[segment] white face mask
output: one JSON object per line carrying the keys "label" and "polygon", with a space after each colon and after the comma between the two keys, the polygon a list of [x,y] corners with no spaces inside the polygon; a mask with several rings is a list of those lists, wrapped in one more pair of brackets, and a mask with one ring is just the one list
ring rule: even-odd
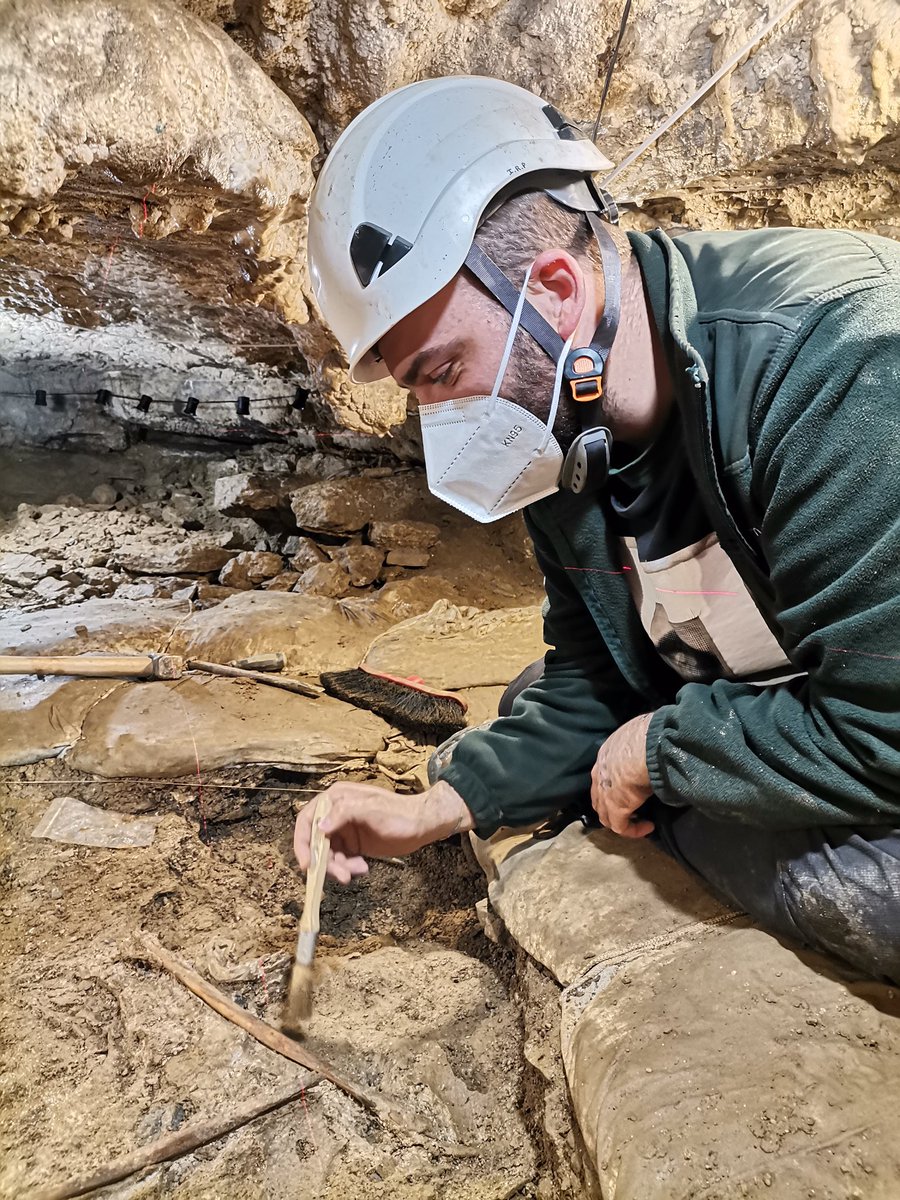
{"label": "white face mask", "polygon": [[563,369],[575,333],[567,340],[557,365],[553,394],[547,424],[519,405],[499,395],[521,317],[531,271],[530,267],[520,294],[491,396],[473,396],[419,406],[428,488],[437,497],[483,524],[495,521],[557,491],[564,457],[552,431],[558,408]]}

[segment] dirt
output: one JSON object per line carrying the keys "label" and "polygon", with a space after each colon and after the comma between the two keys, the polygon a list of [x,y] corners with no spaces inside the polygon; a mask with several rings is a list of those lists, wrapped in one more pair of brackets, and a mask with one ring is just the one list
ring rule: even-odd
{"label": "dirt", "polygon": [[[15,1197],[90,1170],[191,1121],[211,1118],[278,1092],[302,1071],[252,1040],[141,958],[140,934],[152,933],[248,1010],[277,1025],[303,888],[291,854],[292,807],[309,794],[300,778],[246,769],[228,776],[235,786],[207,790],[225,799],[200,821],[195,779],[147,786],[125,781],[104,785],[48,762],[3,773],[0,783],[3,853],[0,940],[4,1070],[0,1126],[0,1196]],[[197,1152],[103,1192],[110,1197],[324,1198],[341,1196],[490,1199],[533,1195],[541,1174],[521,1110],[524,1065],[519,1011],[509,991],[510,961],[482,935],[473,906],[485,889],[483,877],[456,843],[441,843],[400,864],[375,862],[368,877],[345,888],[329,885],[323,902],[320,979],[309,1044],[355,1081],[374,1089],[408,1120],[408,1137],[392,1132],[330,1084],[319,1083],[303,1098]],[[112,809],[161,813],[154,844],[144,849],[110,851],[32,839],[31,832],[52,797],[67,794]]]}

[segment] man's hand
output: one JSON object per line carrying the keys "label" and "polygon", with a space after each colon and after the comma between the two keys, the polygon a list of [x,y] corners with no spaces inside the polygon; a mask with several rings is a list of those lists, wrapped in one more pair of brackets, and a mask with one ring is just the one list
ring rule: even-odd
{"label": "man's hand", "polygon": [[591,774],[592,782],[592,803],[602,825],[623,836],[635,838],[647,836],[655,828],[652,822],[635,818],[634,814],[653,793],[646,762],[646,742],[647,730],[653,714],[644,714],[626,723],[607,738],[600,750]]}
{"label": "man's hand", "polygon": [[[433,842],[474,828],[472,817],[462,798],[446,783],[439,782],[426,792],[418,795],[398,795],[380,788],[364,784],[338,783],[328,789],[332,809],[320,826],[331,841],[327,874],[341,883],[349,883],[351,879],[369,871],[364,856],[389,857],[405,855]],[[318,796],[298,814],[295,827],[294,850],[301,869],[305,871],[309,866],[311,830]]]}

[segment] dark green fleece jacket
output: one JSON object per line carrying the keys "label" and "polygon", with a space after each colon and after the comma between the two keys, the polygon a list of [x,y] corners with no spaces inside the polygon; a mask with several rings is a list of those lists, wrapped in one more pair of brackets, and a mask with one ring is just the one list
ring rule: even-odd
{"label": "dark green fleece jacket", "polygon": [[887,239],[844,232],[784,229],[751,232],[630,235],[658,321],[670,330],[677,395],[688,461],[714,530],[800,678],[764,688],[731,680],[685,685],[653,650],[621,571],[618,542],[607,526],[606,499],[561,493],[530,506],[525,515],[546,580],[545,639],[550,647],[543,677],[519,697],[510,716],[464,738],[442,776],[462,795],[482,833],[543,818],[590,789],[589,771],[603,739],[629,718],[653,710],[645,751],[656,796],[666,804],[694,806],[713,817],[781,828],[834,824],[900,824],[900,247]]}

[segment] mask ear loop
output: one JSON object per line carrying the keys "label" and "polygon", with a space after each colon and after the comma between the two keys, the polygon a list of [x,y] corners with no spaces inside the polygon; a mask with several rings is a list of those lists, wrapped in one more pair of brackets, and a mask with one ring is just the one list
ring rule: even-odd
{"label": "mask ear loop", "polygon": [[546,423],[547,431],[538,451],[542,454],[547,446],[551,437],[560,401],[564,368],[576,333],[574,329],[568,340],[566,341],[557,364],[554,385],[553,396],[550,409]]}
{"label": "mask ear loop", "polygon": [[511,354],[515,338],[518,331],[522,312],[525,303],[527,287],[533,267],[533,263],[528,269],[517,301],[515,310],[512,316],[511,324],[504,351],[490,397],[491,405],[495,403],[498,398]]}

